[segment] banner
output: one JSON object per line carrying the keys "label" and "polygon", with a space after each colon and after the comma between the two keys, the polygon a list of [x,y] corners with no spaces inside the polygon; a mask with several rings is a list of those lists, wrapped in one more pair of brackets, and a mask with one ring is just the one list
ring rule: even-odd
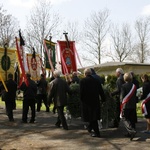
{"label": "banner", "polygon": [[69,74],[75,71],[77,71],[76,59],[75,52],[75,42],[73,41],[69,41],[69,48],[67,42],[65,41],[57,41],[59,46],[60,51],[60,55],[61,63],[62,73],[65,74],[69,73]]}
{"label": "banner", "polygon": [[55,50],[56,52],[55,47],[56,43],[49,41],[45,39],[44,38],[44,43],[45,53],[45,57],[46,69],[52,69],[52,71],[54,71],[56,64],[56,55],[55,52],[56,54]]}
{"label": "banner", "polygon": [[35,59],[34,57],[31,57],[34,55],[30,54],[27,53],[26,55],[28,68],[31,75],[31,78],[35,81],[40,79],[41,64],[40,58],[38,54],[35,55]]}
{"label": "banner", "polygon": [[7,53],[5,56],[5,49],[1,47],[0,48],[0,72],[1,76],[5,82],[7,79],[7,75],[10,73],[14,74],[14,68],[16,61],[16,49],[13,49],[7,48]]}

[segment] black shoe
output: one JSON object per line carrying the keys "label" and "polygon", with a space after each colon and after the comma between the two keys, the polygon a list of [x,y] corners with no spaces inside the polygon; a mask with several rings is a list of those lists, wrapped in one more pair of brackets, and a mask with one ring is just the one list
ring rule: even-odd
{"label": "black shoe", "polygon": [[118,125],[110,125],[109,128],[118,128],[120,126]]}
{"label": "black shoe", "polygon": [[92,129],[88,129],[86,130],[90,133],[92,133]]}
{"label": "black shoe", "polygon": [[60,128],[60,124],[56,123],[55,126],[58,128]]}
{"label": "black shoe", "polygon": [[53,111],[53,115],[54,114],[56,113],[56,109],[54,107],[52,111]]}
{"label": "black shoe", "polygon": [[9,119],[10,122],[14,122],[14,119]]}
{"label": "black shoe", "polygon": [[132,133],[131,134],[130,141],[132,141],[135,136],[137,132],[136,131]]}
{"label": "black shoe", "polygon": [[27,123],[27,121],[22,120],[21,123]]}
{"label": "black shoe", "polygon": [[92,137],[96,137],[100,138],[100,134],[92,133],[91,135]]}
{"label": "black shoe", "polygon": [[47,107],[46,112],[49,112],[49,108],[48,109]]}
{"label": "black shoe", "polygon": [[64,127],[63,129],[65,130],[69,130],[68,127]]}
{"label": "black shoe", "polygon": [[127,137],[131,137],[131,135],[132,134],[128,133],[123,136]]}
{"label": "black shoe", "polygon": [[30,120],[29,124],[30,123],[35,123],[35,121],[34,120]]}

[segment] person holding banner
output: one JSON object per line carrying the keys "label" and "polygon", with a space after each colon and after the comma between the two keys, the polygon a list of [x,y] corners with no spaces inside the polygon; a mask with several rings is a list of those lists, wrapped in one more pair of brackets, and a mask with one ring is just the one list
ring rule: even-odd
{"label": "person holding banner", "polygon": [[141,76],[141,79],[143,83],[142,90],[143,92],[140,99],[143,100],[142,103],[142,112],[145,118],[146,118],[147,124],[147,129],[144,131],[141,132],[148,133],[150,134],[150,82],[148,77],[149,76],[145,74]]}
{"label": "person holding banner", "polygon": [[123,77],[124,77],[125,84],[122,85],[120,96],[121,105],[120,112],[120,118],[122,118],[122,120],[126,129],[127,129],[128,135],[130,138],[131,141],[134,137],[136,133],[135,126],[136,119],[135,117],[136,101],[136,87],[132,82],[132,77],[131,73],[125,73]]}
{"label": "person holding banner", "polygon": [[41,78],[37,83],[37,89],[38,87],[37,94],[37,112],[39,112],[41,108],[42,104],[42,100],[43,101],[46,108],[46,112],[49,112],[49,108],[47,102],[47,93],[48,83],[45,78],[44,74],[41,74]]}
{"label": "person holding banner", "polygon": [[13,79],[13,74],[9,73],[8,76],[8,80],[6,82],[6,86],[8,90],[8,92],[5,92],[5,99],[6,113],[10,122],[13,122],[14,120],[13,114],[14,104],[16,98],[17,84]]}
{"label": "person holding banner", "polygon": [[26,77],[27,81],[25,83],[25,81],[21,84],[20,89],[21,90],[23,91],[23,110],[22,119],[22,123],[27,123],[28,117],[29,106],[31,109],[31,116],[30,123],[34,123],[35,121],[35,102],[37,91],[37,86],[35,82],[29,78],[32,76],[28,73],[26,73]]}

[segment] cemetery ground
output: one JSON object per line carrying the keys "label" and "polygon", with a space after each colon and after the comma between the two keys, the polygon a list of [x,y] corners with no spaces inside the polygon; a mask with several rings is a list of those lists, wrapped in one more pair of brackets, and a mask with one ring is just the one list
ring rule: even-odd
{"label": "cemetery ground", "polygon": [[[14,116],[15,122],[9,122],[5,112],[4,102],[0,102],[0,149],[3,150],[79,150],[77,149],[84,150],[128,150],[150,150],[150,134],[140,132],[146,129],[146,123],[144,118],[138,118],[138,122],[136,125],[137,133],[135,137],[131,142],[129,138],[123,136],[126,132],[121,121],[119,128],[103,128],[100,130],[101,134],[101,138],[95,138],[90,136],[88,132],[84,128],[84,124],[81,120],[81,118],[72,118],[71,121],[68,121],[69,126],[69,130],[64,130],[61,128],[56,128],[55,125],[57,114],[53,114],[52,112],[47,112],[43,109],[42,111],[36,113],[36,123],[27,123],[25,124],[21,123],[21,119],[22,113],[21,107],[17,107],[14,111]],[[30,116],[30,110],[29,112],[29,118]]]}

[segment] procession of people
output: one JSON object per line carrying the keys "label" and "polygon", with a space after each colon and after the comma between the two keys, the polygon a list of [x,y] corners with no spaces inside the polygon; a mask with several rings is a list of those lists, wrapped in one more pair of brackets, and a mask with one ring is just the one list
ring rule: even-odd
{"label": "procession of people", "polygon": [[[101,136],[98,122],[101,118],[101,104],[105,103],[106,100],[104,91],[100,76],[96,74],[93,68],[86,68],[84,71],[83,77],[79,78],[77,72],[73,72],[73,74],[70,78],[70,82],[62,78],[60,69],[53,72],[53,79],[48,83],[44,74],[41,74],[41,80],[37,81],[32,80],[30,73],[26,73],[26,81],[23,81],[21,85],[17,87],[17,83],[13,79],[13,74],[8,74],[8,80],[6,83],[8,90],[8,92],[6,92],[1,82],[1,91],[5,91],[5,98],[4,98],[6,109],[6,114],[10,122],[15,122],[15,116],[13,116],[13,111],[15,108],[15,101],[16,91],[19,90],[23,91],[22,116],[21,123],[36,123],[36,112],[40,112],[43,102],[44,104],[46,113],[50,112],[50,106],[53,105],[56,110],[58,116],[57,117],[55,125],[58,128],[62,127],[65,130],[69,130],[65,115],[65,111],[64,109],[68,104],[68,99],[67,95],[72,94],[70,84],[79,84],[80,90],[79,89],[80,101],[81,117],[82,121],[88,124],[86,128],[92,137],[96,137],[100,138]],[[122,68],[117,68],[116,71],[117,80],[116,83],[116,89],[109,95],[113,97],[113,96],[118,95],[114,101],[117,105],[114,111],[115,117],[113,121],[113,126],[110,128],[119,128],[120,121],[121,119],[127,132],[126,136],[127,136],[132,140],[135,136],[137,132],[136,129],[137,117],[136,110],[137,98],[137,85],[133,81],[133,72],[126,72],[125,74]],[[143,133],[150,133],[150,95],[149,97],[150,82],[147,74],[140,76],[143,83],[141,96],[140,100],[142,100],[142,112],[146,119],[147,123],[147,129]],[[29,111],[31,111],[31,118],[29,118]],[[50,87],[48,86],[50,83]]]}

